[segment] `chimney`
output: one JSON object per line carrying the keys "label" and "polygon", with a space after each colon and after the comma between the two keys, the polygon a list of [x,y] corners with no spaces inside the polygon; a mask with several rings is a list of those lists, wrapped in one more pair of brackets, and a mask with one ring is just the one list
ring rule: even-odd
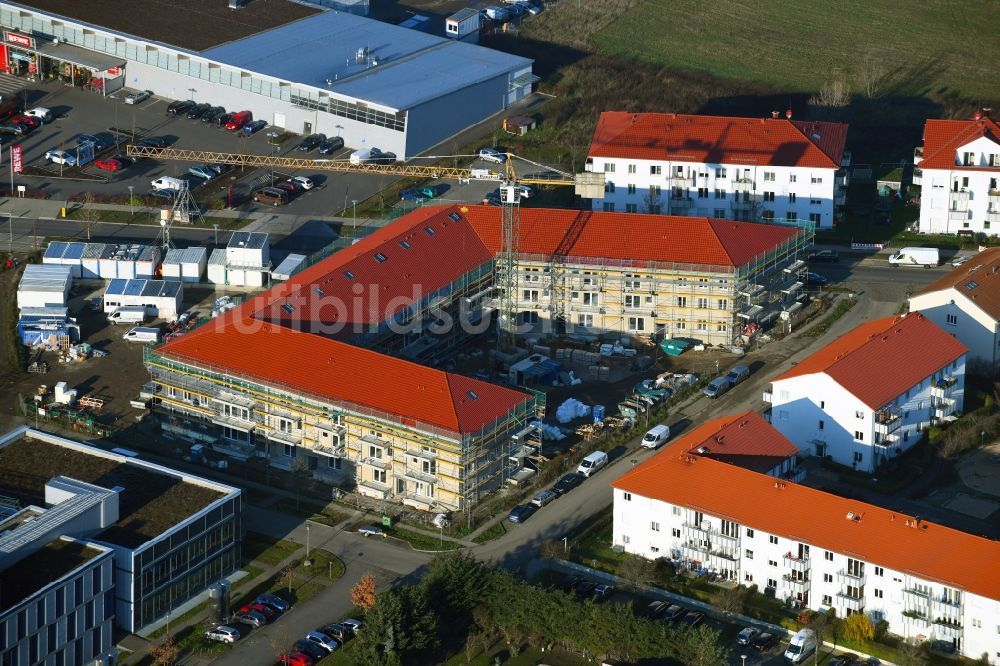
{"label": "chimney", "polygon": [[776,111],[772,111],[772,118],[774,119],[778,119],[779,117],[779,112],[775,110]]}
{"label": "chimney", "polygon": [[790,120],[792,118],[793,114],[792,110],[789,107],[785,112],[785,117]]}
{"label": "chimney", "polygon": [[973,114],[972,118],[974,121],[978,121],[982,119],[982,113],[978,111]]}

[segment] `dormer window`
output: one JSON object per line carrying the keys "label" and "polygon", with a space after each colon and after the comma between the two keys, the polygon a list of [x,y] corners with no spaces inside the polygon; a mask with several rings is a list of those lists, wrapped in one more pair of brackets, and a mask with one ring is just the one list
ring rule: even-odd
{"label": "dormer window", "polygon": [[962,155],[962,166],[973,166],[975,163],[975,153],[966,151]]}

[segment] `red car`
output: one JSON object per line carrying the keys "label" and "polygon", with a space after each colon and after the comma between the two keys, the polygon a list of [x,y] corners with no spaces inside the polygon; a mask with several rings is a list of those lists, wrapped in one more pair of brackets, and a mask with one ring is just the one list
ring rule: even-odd
{"label": "red car", "polygon": [[231,119],[225,125],[226,129],[232,131],[238,130],[247,124],[252,121],[252,115],[250,111],[244,110],[232,115]]}
{"label": "red car", "polygon": [[265,617],[268,622],[272,622],[278,615],[277,611],[269,606],[262,604],[254,603],[241,607],[240,612],[244,613],[252,610],[256,611]]}
{"label": "red car", "polygon": [[299,652],[283,653],[280,658],[280,663],[286,666],[312,666],[313,660],[306,654]]}
{"label": "red car", "polygon": [[40,125],[40,120],[32,116],[28,116],[23,114],[18,114],[10,118],[8,122],[22,124],[34,129]]}
{"label": "red car", "polygon": [[106,159],[98,160],[94,162],[95,166],[101,169],[111,171],[119,171],[125,168],[125,165],[117,159],[113,158],[108,158]]}

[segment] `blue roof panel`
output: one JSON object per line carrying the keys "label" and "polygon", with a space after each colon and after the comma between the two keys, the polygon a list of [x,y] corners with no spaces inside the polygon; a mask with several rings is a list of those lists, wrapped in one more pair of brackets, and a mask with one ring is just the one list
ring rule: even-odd
{"label": "blue roof panel", "polygon": [[128,280],[115,278],[111,280],[105,294],[112,295],[123,295]]}
{"label": "blue roof panel", "polygon": [[78,260],[83,256],[85,245],[84,243],[72,242],[67,244],[66,249],[63,255],[63,259],[73,259]]}
{"label": "blue roof panel", "polygon": [[61,258],[65,251],[67,243],[55,241],[54,242],[50,242],[44,254],[44,258]]}
{"label": "blue roof panel", "polygon": [[138,296],[142,295],[145,284],[145,280],[139,280],[131,279],[128,280],[124,290],[124,295],[129,296]]}

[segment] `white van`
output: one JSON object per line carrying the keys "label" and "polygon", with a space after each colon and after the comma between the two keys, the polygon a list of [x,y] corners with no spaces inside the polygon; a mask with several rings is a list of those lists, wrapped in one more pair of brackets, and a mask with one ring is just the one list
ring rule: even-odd
{"label": "white van", "polygon": [[184,183],[181,179],[165,176],[163,176],[152,181],[151,184],[152,188],[156,190],[169,190],[180,191],[183,187]]}
{"label": "white van", "polygon": [[135,327],[122,336],[124,340],[128,342],[151,343],[155,343],[159,341],[160,330],[156,328],[146,327]]}
{"label": "white van", "polygon": [[790,639],[790,643],[784,654],[784,658],[787,662],[795,664],[803,663],[816,649],[817,645],[816,636],[814,631],[810,629],[801,629]]}
{"label": "white van", "polygon": [[655,449],[668,440],[670,436],[670,428],[666,425],[662,424],[656,426],[648,431],[644,436],[641,443],[642,447],[651,449]]}
{"label": "white van", "polygon": [[889,256],[888,261],[890,265],[901,266],[921,266],[925,268],[940,265],[940,256],[938,248],[916,247],[904,247],[897,252]]}
{"label": "white van", "polygon": [[145,306],[125,306],[118,308],[113,312],[108,315],[108,320],[111,324],[116,325],[121,323],[130,324],[138,324],[144,322],[147,316],[147,310]]}
{"label": "white van", "polygon": [[378,152],[378,149],[371,148],[373,149],[360,149],[350,153],[349,160],[351,164],[362,164],[371,162],[373,158],[373,153]]}
{"label": "white van", "polygon": [[608,454],[602,451],[595,451],[582,460],[578,468],[577,472],[585,477],[589,477],[599,469],[607,465],[608,461]]}

